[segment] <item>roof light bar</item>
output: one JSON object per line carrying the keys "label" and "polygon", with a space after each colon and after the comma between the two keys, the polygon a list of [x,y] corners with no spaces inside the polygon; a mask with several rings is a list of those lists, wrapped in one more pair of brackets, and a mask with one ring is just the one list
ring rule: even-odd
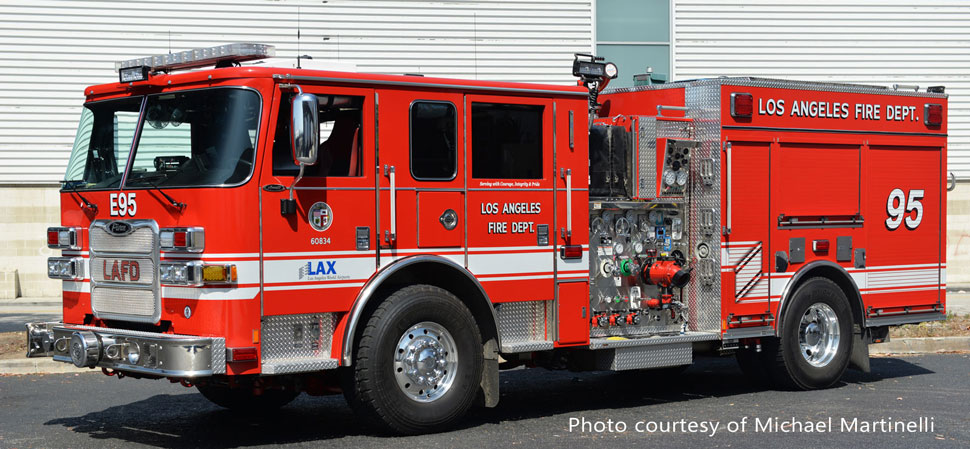
{"label": "roof light bar", "polygon": [[196,68],[213,65],[226,61],[241,62],[269,58],[275,56],[275,47],[270,45],[251,43],[234,43],[219,46],[204,48],[198,48],[175,53],[151,56],[116,62],[115,67],[119,72],[124,69],[143,66],[148,67],[153,72]]}

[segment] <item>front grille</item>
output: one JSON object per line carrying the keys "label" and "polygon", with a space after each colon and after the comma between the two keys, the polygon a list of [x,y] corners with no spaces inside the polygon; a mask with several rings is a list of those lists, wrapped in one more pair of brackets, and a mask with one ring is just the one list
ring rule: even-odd
{"label": "front grille", "polygon": [[130,269],[123,282],[128,282],[133,284],[154,285],[155,273],[155,265],[153,259],[149,258],[135,257],[91,257],[90,274],[92,279],[96,279],[101,282],[106,282],[117,281],[114,275],[113,270],[114,262],[120,260],[138,262],[138,279],[135,281],[128,280],[130,273]]}
{"label": "front grille", "polygon": [[119,252],[132,253],[151,254],[156,246],[157,235],[151,227],[145,227],[135,228],[130,234],[122,236],[111,235],[104,227],[97,227],[92,226],[90,234],[90,244],[91,248],[101,252]]}
{"label": "front grille", "polygon": [[108,231],[109,224],[117,220],[96,220],[91,226],[89,232],[90,251],[91,299],[93,312],[98,318],[150,323],[155,323],[160,319],[161,309],[158,280],[159,234],[157,224],[152,220],[119,220],[131,225],[131,232],[117,236]]}
{"label": "front grille", "polygon": [[154,291],[108,287],[93,287],[91,293],[93,300],[94,308],[98,316],[109,314],[124,319],[122,316],[145,317],[152,317],[156,312]]}

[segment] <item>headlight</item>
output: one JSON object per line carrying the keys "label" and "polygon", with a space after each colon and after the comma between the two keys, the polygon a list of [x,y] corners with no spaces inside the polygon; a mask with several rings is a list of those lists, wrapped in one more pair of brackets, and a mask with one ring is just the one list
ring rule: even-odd
{"label": "headlight", "polygon": [[196,261],[190,262],[164,262],[159,265],[159,279],[161,284],[174,285],[201,285],[202,281],[201,271],[202,267],[201,263]]}
{"label": "headlight", "polygon": [[237,282],[237,267],[233,264],[205,265],[198,261],[189,262],[162,262],[159,267],[159,279],[161,284],[168,285],[191,286],[200,286],[204,284],[227,284]]}
{"label": "headlight", "polygon": [[76,280],[83,279],[83,262],[81,258],[59,257],[48,258],[48,276],[53,279]]}

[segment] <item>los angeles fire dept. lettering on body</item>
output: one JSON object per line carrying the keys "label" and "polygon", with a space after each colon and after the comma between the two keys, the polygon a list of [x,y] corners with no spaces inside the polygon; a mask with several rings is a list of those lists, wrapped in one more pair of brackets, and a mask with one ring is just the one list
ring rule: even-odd
{"label": "los angeles fire dept. lettering on body", "polygon": [[[541,214],[541,203],[536,202],[532,203],[502,203],[501,208],[497,202],[494,203],[481,203],[481,215],[496,215],[500,214],[504,215],[537,214]],[[487,227],[488,234],[505,234],[509,233],[516,234],[535,233],[535,221],[489,221]]]}
{"label": "los angeles fire dept. lettering on body", "polygon": [[884,119],[888,121],[919,121],[919,117],[916,111],[918,107],[910,105],[888,105],[861,103],[856,103],[850,107],[849,103],[832,102],[812,100],[795,100],[788,103],[786,112],[786,99],[767,98],[758,100],[758,115],[768,115],[798,117],[827,118],[836,119],[848,119],[850,115],[850,110],[854,111],[852,118],[858,120],[879,120]]}

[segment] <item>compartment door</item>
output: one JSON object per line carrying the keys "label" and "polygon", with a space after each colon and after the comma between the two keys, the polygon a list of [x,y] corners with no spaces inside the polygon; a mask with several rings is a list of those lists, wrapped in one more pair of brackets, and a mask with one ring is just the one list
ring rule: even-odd
{"label": "compartment door", "polygon": [[869,246],[865,248],[866,284],[862,290],[867,308],[879,309],[908,306],[912,307],[933,305],[940,302],[941,289],[946,287],[940,263],[943,259],[942,226],[945,219],[943,207],[942,148],[929,146],[873,145],[869,149],[868,195],[865,200],[865,215]]}

